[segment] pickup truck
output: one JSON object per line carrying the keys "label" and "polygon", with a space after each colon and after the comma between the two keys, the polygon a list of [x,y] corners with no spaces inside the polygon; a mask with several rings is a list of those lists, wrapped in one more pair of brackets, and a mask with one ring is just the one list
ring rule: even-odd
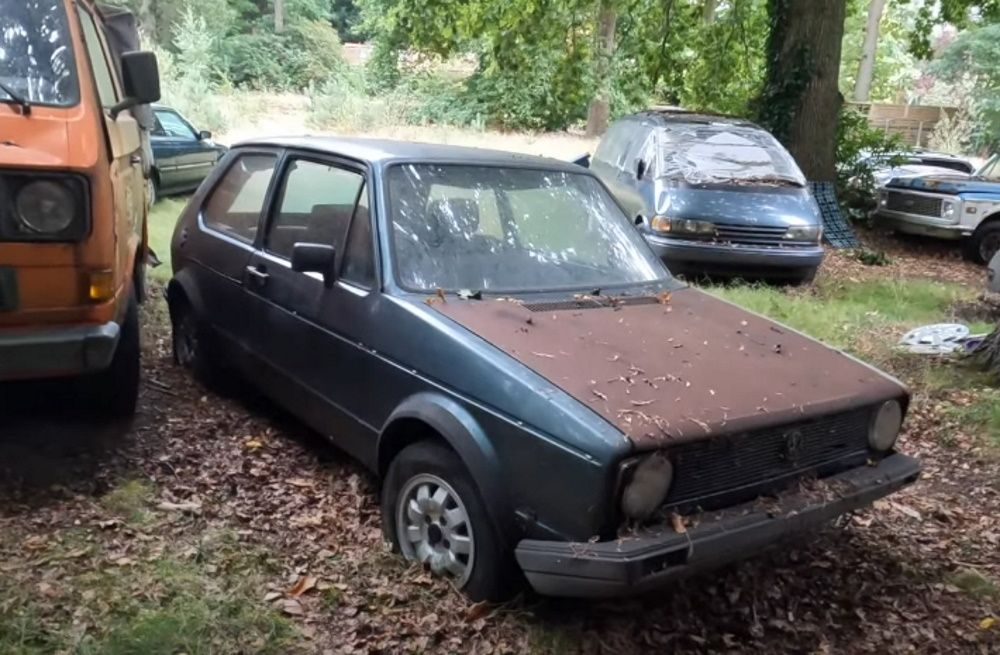
{"label": "pickup truck", "polygon": [[893,179],[879,191],[879,202],[875,214],[875,221],[900,232],[961,241],[963,254],[969,260],[985,265],[1000,249],[1000,153],[996,153],[973,176],[955,175],[931,175]]}

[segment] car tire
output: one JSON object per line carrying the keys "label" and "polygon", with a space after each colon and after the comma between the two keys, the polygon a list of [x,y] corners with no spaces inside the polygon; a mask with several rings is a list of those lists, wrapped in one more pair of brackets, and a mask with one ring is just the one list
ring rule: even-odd
{"label": "car tire", "polygon": [[114,419],[131,417],[135,412],[139,393],[141,370],[141,348],[138,303],[133,294],[129,299],[117,346],[109,367],[103,371],[86,377],[81,380],[82,396],[90,405],[90,409],[103,417]]}
{"label": "car tire", "polygon": [[223,368],[213,351],[211,334],[189,303],[185,300],[178,300],[171,304],[170,312],[172,323],[172,351],[174,363],[190,371],[199,382],[209,387],[220,387],[224,378]]}
{"label": "car tire", "polygon": [[[389,467],[381,492],[381,511],[383,531],[394,551],[411,560],[419,560],[433,573],[449,579],[472,600],[504,601],[518,591],[521,577],[510,552],[494,528],[472,479],[457,455],[445,446],[429,441],[422,441],[407,447],[396,456]],[[427,499],[422,505],[416,499],[422,495]],[[407,510],[411,503],[415,504],[412,511]]]}
{"label": "car tire", "polygon": [[148,207],[152,208],[158,200],[158,182],[155,173],[151,172],[149,177],[147,179],[147,191]]}
{"label": "car tire", "polygon": [[1000,220],[981,224],[972,235],[963,241],[962,246],[963,259],[985,266],[1000,247]]}

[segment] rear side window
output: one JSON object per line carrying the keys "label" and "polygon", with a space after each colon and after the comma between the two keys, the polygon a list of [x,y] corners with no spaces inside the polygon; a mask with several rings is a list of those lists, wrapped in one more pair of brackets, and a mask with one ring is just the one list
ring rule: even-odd
{"label": "rear side window", "polygon": [[297,159],[288,163],[277,212],[270,226],[265,245],[265,250],[290,260],[294,243],[315,243],[335,246],[338,253],[342,253],[348,227],[363,183],[363,176],[356,172],[313,161]]}
{"label": "rear side window", "polygon": [[205,226],[251,244],[255,239],[268,188],[272,177],[277,157],[269,154],[250,154],[241,156],[232,164],[216,185],[202,208],[202,216]]}

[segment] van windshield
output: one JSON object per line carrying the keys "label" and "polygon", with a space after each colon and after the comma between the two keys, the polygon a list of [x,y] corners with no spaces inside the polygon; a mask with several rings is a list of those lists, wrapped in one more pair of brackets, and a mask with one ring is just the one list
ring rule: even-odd
{"label": "van windshield", "polygon": [[[0,0],[0,84],[31,104],[66,106],[75,105],[80,99],[71,39],[63,0]],[[13,102],[9,92],[0,89],[0,102]]]}

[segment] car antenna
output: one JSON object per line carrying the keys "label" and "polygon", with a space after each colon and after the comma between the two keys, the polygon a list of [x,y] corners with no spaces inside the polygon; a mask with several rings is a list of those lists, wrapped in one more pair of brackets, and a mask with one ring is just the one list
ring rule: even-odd
{"label": "car antenna", "polygon": [[28,116],[31,112],[31,105],[29,101],[14,91],[9,87],[1,82],[0,83],[0,90],[3,90],[21,109],[21,114],[24,116]]}

